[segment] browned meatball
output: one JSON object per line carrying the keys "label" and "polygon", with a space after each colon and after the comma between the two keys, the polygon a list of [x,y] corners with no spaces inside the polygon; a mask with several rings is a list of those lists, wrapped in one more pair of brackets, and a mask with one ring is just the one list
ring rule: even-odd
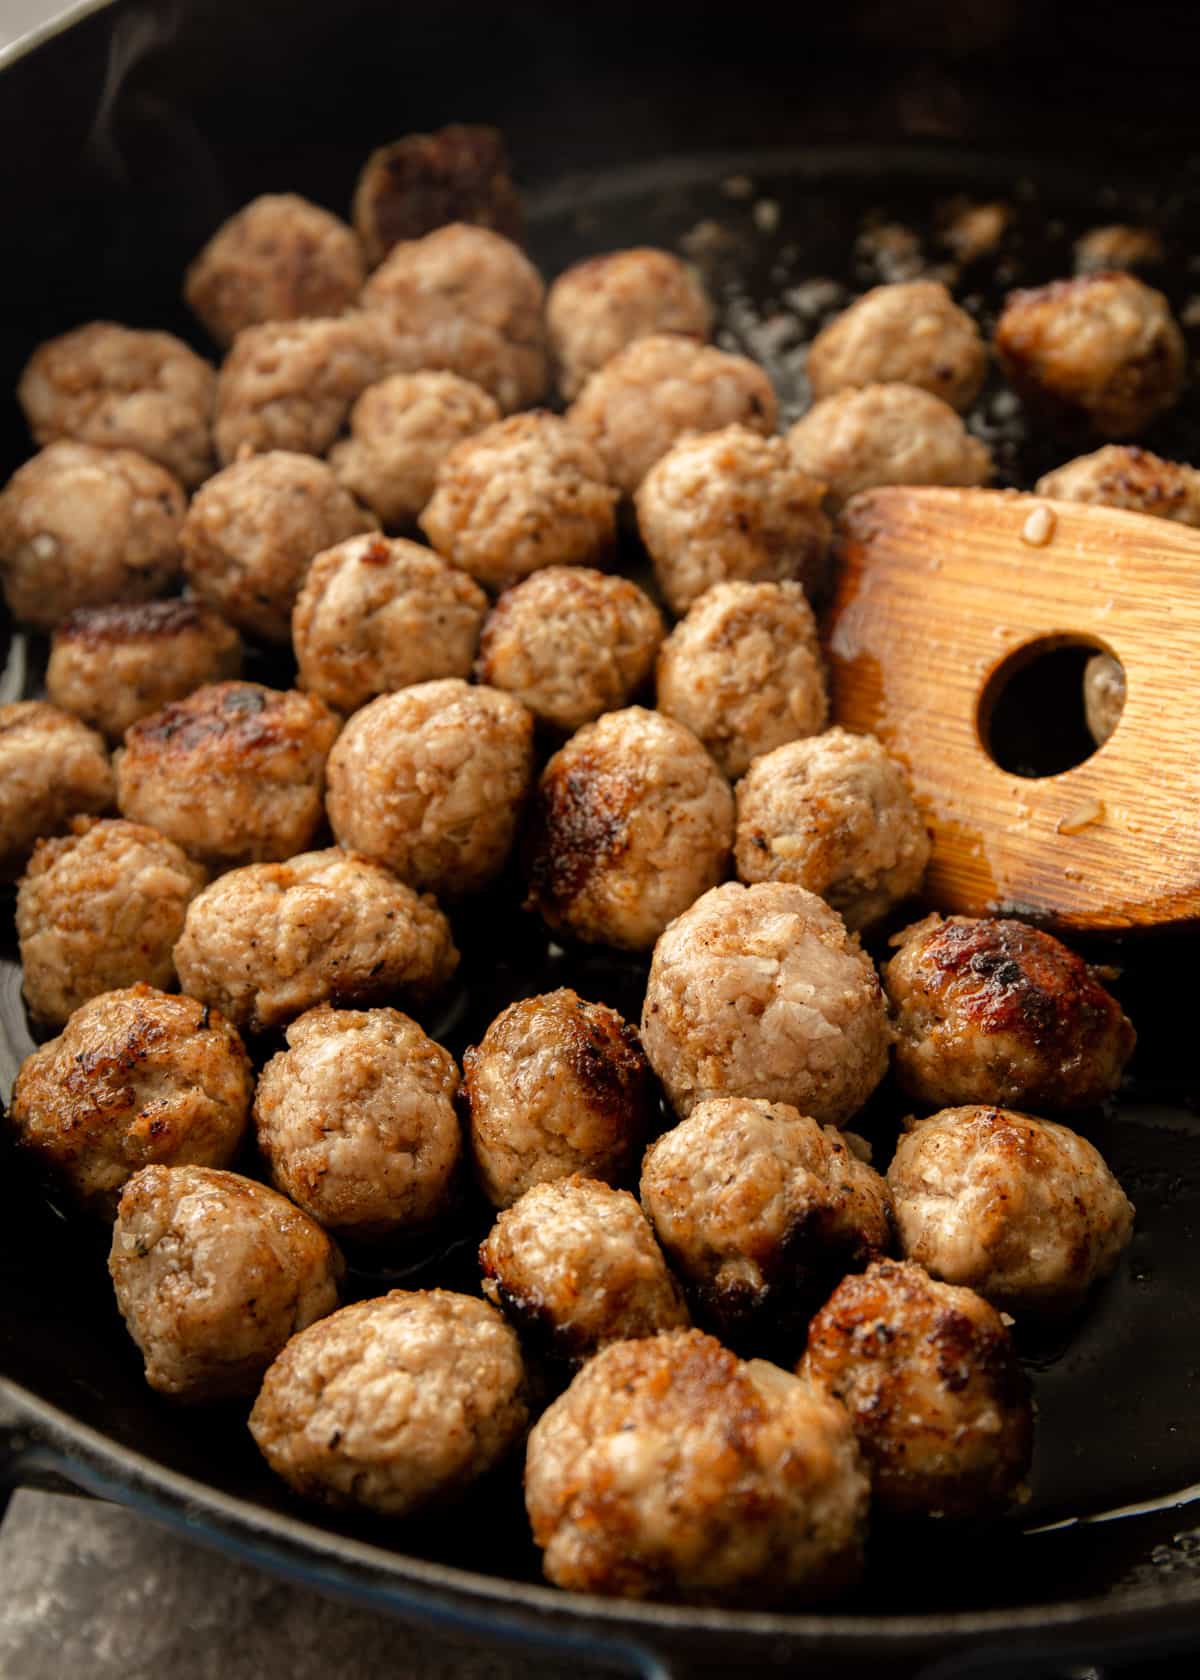
{"label": "browned meatball", "polygon": [[520,1438],[528,1419],[525,1375],[516,1336],[493,1308],[478,1300],[441,1290],[410,1292],[396,1290],[381,1298],[355,1303],[294,1338],[269,1370],[250,1417],[251,1432],[272,1469],[299,1494],[330,1506],[364,1508],[394,1518],[449,1500],[496,1466]]}
{"label": "browned meatball", "polygon": [[942,1516],[957,1518],[996,1515],[1021,1495],[1033,1452],[1033,1412],[1028,1384],[1000,1315],[971,1290],[932,1281],[918,1265],[884,1260],[871,1265],[863,1276],[847,1276],[812,1322],[800,1373],[846,1408],[871,1474],[873,1496],[880,1510],[899,1517]]}
{"label": "browned meatball", "polygon": [[116,601],[143,601],[169,587],[180,573],[180,534],[187,502],[177,479],[153,461],[128,449],[102,449],[65,440],[52,444],[17,470],[0,496],[0,580],[12,615],[44,629],[53,627],[75,609]]}
{"label": "browned meatball", "polygon": [[897,936],[898,950],[883,972],[896,1027],[895,1071],[905,1090],[919,1102],[935,1107],[977,1102],[1053,1110],[1083,1108],[1115,1092],[1136,1040],[1132,1025],[1083,960],[1048,933],[1010,919],[930,916]]}
{"label": "browned meatball", "polygon": [[517,415],[488,428],[453,448],[438,469],[433,495],[418,522],[435,549],[493,590],[498,590],[547,565],[566,565],[607,560],[614,546],[617,492],[608,485],[601,456],[561,419],[543,411]]}
{"label": "browned meatball", "polygon": [[288,1048],[269,1060],[260,1077],[253,1107],[259,1146],[269,1166],[272,1182],[324,1226],[342,1235],[372,1240],[433,1221],[445,1208],[460,1150],[460,1133],[454,1102],[460,1075],[452,1057],[407,1016],[389,1007],[366,1011],[336,1010],[324,1005],[306,1012],[287,1029]]}
{"label": "browned meatball", "polygon": [[525,1481],[526,1507],[548,1579],[564,1588],[631,1598],[746,1605],[811,1603],[853,1583],[861,1567],[869,1488],[846,1412],[813,1386],[762,1360],[743,1363],[708,1335],[683,1331],[612,1344],[585,1365],[566,1392],[543,1415],[530,1434]]}
{"label": "browned meatball", "polygon": [[638,247],[591,257],[567,269],[550,287],[546,303],[546,322],[561,394],[568,402],[576,397],[590,376],[634,340],[652,335],[674,333],[706,341],[713,327],[713,309],[698,275],[688,264],[666,250]]}
{"label": "browned meatball", "polygon": [[1074,249],[1076,273],[1087,273],[1118,269],[1134,269],[1154,266],[1164,261],[1165,253],[1161,237],[1152,228],[1122,224],[1104,224],[1089,229],[1075,241]]}
{"label": "browned meatball", "polygon": [[252,865],[221,876],[192,901],[174,956],[184,989],[217,1006],[238,1023],[256,1030],[284,1023],[320,1003],[367,1005],[400,995],[418,1003],[443,988],[459,962],[448,923],[431,897],[418,895],[371,861],[332,848],[295,857],[282,864]]}
{"label": "browned meatball", "polygon": [[1186,346],[1164,295],[1126,272],[1101,272],[1010,294],[995,331],[995,346],[1004,373],[1020,394],[1059,420],[1082,420],[1099,436],[1118,438],[1135,434],[1178,401],[1186,377]]}
{"label": "browned meatball", "polygon": [[727,782],[690,729],[656,712],[633,707],[605,714],[579,731],[546,764],[534,805],[528,858],[529,902],[551,927],[583,940],[633,950],[647,950],[671,920],[723,877],[733,841],[734,802]]}
{"label": "browned meatball", "polygon": [[568,988],[513,1003],[492,1022],[479,1045],[466,1050],[463,1064],[471,1146],[480,1183],[489,1200],[498,1207],[508,1207],[533,1186],[579,1173],[608,1182],[620,1181],[631,1174],[651,1119],[650,1073],[636,1033],[612,1008],[584,1001]]}
{"label": "browned meatball", "polygon": [[1106,653],[1099,653],[1089,658],[1084,670],[1084,694],[1085,714],[1089,730],[1097,746],[1102,745],[1114,732],[1123,712],[1126,694],[1125,673],[1118,660]]}
{"label": "browned meatball", "polygon": [[151,1164],[224,1166],[234,1158],[245,1129],[253,1087],[251,1067],[237,1032],[222,1015],[193,998],[168,995],[143,983],[92,998],[72,1015],[60,1036],[45,1043],[24,1061],[14,1084],[9,1119],[22,1144],[65,1181],[75,1198],[91,1211],[112,1218],[123,1185],[141,1168]]}
{"label": "browned meatball", "polygon": [[372,266],[378,264],[397,241],[417,239],[448,223],[467,223],[490,228],[512,240],[521,238],[522,218],[518,195],[509,174],[509,160],[501,131],[486,125],[451,124],[430,134],[409,134],[372,152],[359,176],[354,193],[353,219]]}
{"label": "browned meatball", "polygon": [[153,825],[201,862],[220,869],[251,861],[287,859],[307,846],[321,821],[325,761],[337,734],[337,719],[321,701],[295,691],[280,692],[251,682],[210,684],[140,720],[130,728],[116,757],[117,799],[122,815]]}
{"label": "browned meatball", "polygon": [[148,1166],[136,1174],[122,1195],[108,1264],[127,1329],[144,1356],[146,1379],[152,1388],[188,1403],[254,1394],[263,1373],[291,1337],[336,1308],[343,1267],[339,1253],[316,1223],[273,1190],[235,1174],[196,1166]]}
{"label": "browned meatball", "polygon": [[119,819],[104,820],[78,816],[68,837],[38,841],[18,892],[16,915],[25,997],[33,1019],[58,1028],[89,998],[143,981],[163,989],[174,986],[173,948],[183,928],[187,905],[205,883],[205,873],[180,848],[153,829]]}
{"label": "browned meatball", "polygon": [[182,534],[185,567],[191,588],[242,630],[271,642],[290,642],[292,612],[310,563],[316,554],[355,535],[374,529],[375,522],[338,483],[330,467],[308,455],[273,449],[225,468],[202,486],[190,505]]}
{"label": "browned meatball", "polygon": [[114,785],[111,766],[102,739],[73,716],[42,701],[23,701],[0,706],[0,880],[10,880],[20,873],[36,840],[62,831],[74,814],[103,812],[113,805]]}
{"label": "browned meatball", "polygon": [[1169,461],[1137,446],[1109,444],[1092,453],[1075,458],[1040,478],[1035,486],[1038,495],[1135,511],[1200,528],[1200,471],[1190,465]]}
{"label": "browned meatball", "polygon": [[807,372],[814,399],[824,398],[846,388],[898,382],[927,390],[961,412],[970,408],[982,385],[987,369],[987,350],[974,320],[956,305],[946,287],[937,281],[917,280],[878,286],[867,292],[819,332],[809,350]]}

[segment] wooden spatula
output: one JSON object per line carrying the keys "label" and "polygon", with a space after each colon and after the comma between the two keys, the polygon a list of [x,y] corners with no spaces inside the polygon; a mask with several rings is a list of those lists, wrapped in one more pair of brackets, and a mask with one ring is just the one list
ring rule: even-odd
{"label": "wooden spatula", "polygon": [[[887,487],[855,496],[840,517],[840,571],[828,634],[834,716],[848,728],[872,731],[907,765],[935,842],[926,890],[937,906],[971,914],[1008,909],[1072,929],[1115,930],[1187,921],[1200,916],[1200,532],[1163,519],[1009,492]],[[1001,769],[986,748],[989,708],[1008,673],[1041,648],[1078,642],[1115,653],[1125,671],[1127,698],[1116,731],[1093,756],[1061,773],[1033,780]]]}

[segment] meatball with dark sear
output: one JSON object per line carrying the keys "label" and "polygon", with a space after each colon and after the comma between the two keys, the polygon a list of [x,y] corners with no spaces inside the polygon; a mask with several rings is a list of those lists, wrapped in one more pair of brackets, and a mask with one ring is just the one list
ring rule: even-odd
{"label": "meatball with dark sear", "polygon": [[1095,1283],[1111,1273],[1132,1235],[1134,1209],[1094,1145],[1065,1126],[998,1108],[967,1105],[908,1122],[887,1175],[893,1194],[901,1251],[935,1277],[972,1288],[995,1305],[1017,1313],[1053,1314],[1075,1310]]}
{"label": "meatball with dark sear", "polygon": [[22,701],[0,706],[0,880],[12,880],[20,873],[37,839],[60,833],[75,814],[98,814],[112,808],[114,800],[113,772],[102,738],[75,717],[43,701]]}
{"label": "meatball with dark sear", "polygon": [[1106,653],[1098,653],[1089,658],[1085,667],[1083,685],[1085,713],[1088,728],[1097,746],[1103,745],[1114,733],[1123,711],[1126,697],[1126,685],[1124,669],[1116,658]]}
{"label": "meatball with dark sear", "polygon": [[123,1186],[136,1171],[151,1164],[225,1167],[234,1157],[245,1131],[253,1087],[252,1069],[236,1029],[220,1014],[193,997],[168,995],[143,983],[92,998],[70,1017],[61,1035],[42,1045],[23,1062],[13,1088],[9,1118],[22,1146],[66,1183],[75,1200],[94,1213],[112,1218]]}
{"label": "meatball with dark sear", "polygon": [[1193,466],[1167,460],[1138,446],[1109,444],[1090,454],[1076,457],[1038,479],[1035,489],[1040,496],[1135,511],[1200,528],[1200,472]]}
{"label": "meatball with dark sear", "polygon": [[733,841],[734,802],[726,780],[690,729],[659,713],[633,707],[608,713],[578,731],[546,764],[534,802],[527,855],[530,907],[537,909],[550,927],[584,941],[636,951],[649,949],[668,923],[723,877]]}
{"label": "meatball with dark sear", "polygon": [[1115,1093],[1136,1040],[1133,1026],[1087,964],[1052,935],[1014,919],[931,916],[896,936],[897,952],[884,969],[884,979],[896,1027],[895,1069],[902,1087],[916,1100],[933,1108],[975,1102],[1053,1110],[1085,1108]]}
{"label": "meatball with dark sear", "polygon": [[896,1517],[994,1517],[1024,1496],[1033,1443],[1033,1410],[1029,1386],[1001,1315],[973,1291],[933,1281],[919,1265],[882,1260],[843,1281],[811,1323],[800,1373],[846,1408],[869,1470],[876,1509]]}
{"label": "meatball with dark sear", "polygon": [[269,1465],[296,1493],[330,1507],[365,1509],[394,1519],[451,1501],[503,1460],[522,1435],[528,1420],[527,1383],[516,1335],[493,1307],[469,1296],[438,1290],[398,1291],[346,1307],[292,1339],[267,1373],[250,1418],[250,1430]]}
{"label": "meatball with dark sear", "polygon": [[815,399],[826,398],[846,388],[896,383],[923,388],[961,412],[970,408],[983,383],[987,368],[987,348],[973,319],[955,304],[947,288],[939,282],[916,280],[873,287],[820,331],[810,345],[807,362],[808,379]]}
{"label": "meatball with dark sear", "polygon": [[711,1337],[695,1331],[676,1331],[645,1339],[617,1341],[590,1360],[535,1425],[529,1439],[525,1477],[526,1505],[547,1578],[563,1588],[622,1597],[747,1606],[820,1601],[854,1582],[860,1571],[870,1489],[844,1408],[808,1383],[761,1359],[743,1363]]}
{"label": "meatball with dark sear", "polygon": [[649,1069],[635,1031],[612,1008],[582,1000],[573,990],[563,989],[512,1003],[491,1024],[478,1046],[467,1049],[463,1061],[465,1099],[475,1168],[485,1194],[496,1207],[508,1207],[535,1185],[560,1180],[576,1173],[607,1182],[620,1182],[632,1174],[650,1123],[652,1102]]}
{"label": "meatball with dark sear", "polygon": [[518,194],[509,174],[509,162],[503,135],[498,129],[485,125],[451,124],[429,134],[409,134],[372,152],[358,178],[353,199],[353,220],[372,267],[378,264],[398,241],[417,239],[451,222],[486,227],[514,241],[522,234],[522,216]]}
{"label": "meatball with dark sear", "polygon": [[560,393],[568,401],[574,400],[590,376],[635,339],[661,334],[679,334],[702,341],[710,338],[714,310],[696,271],[669,251],[648,247],[637,247],[591,257],[565,270],[550,287],[546,302],[546,322]]}
{"label": "meatball with dark sear", "polygon": [[128,1184],[121,1197],[109,1259],[109,1270],[125,1325],[144,1357],[146,1380],[152,1388],[186,1403],[254,1395],[264,1372],[292,1336],[337,1308],[343,1267],[340,1254],[319,1226],[282,1196],[263,1185],[230,1172],[188,1165],[144,1167]]}
{"label": "meatball with dark sear", "polygon": [[157,828],[200,862],[219,870],[247,862],[284,860],[308,845],[321,821],[325,763],[338,731],[337,718],[319,699],[294,691],[280,692],[252,682],[210,684],[140,720],[127,731],[124,747],[116,754],[117,802],[122,815]]}

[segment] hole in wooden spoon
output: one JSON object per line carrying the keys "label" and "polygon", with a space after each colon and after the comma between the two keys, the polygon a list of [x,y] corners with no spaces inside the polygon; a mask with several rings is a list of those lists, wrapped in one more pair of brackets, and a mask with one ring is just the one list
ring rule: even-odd
{"label": "hole in wooden spoon", "polygon": [[1124,673],[1118,661],[1104,645],[1077,635],[1058,634],[1037,639],[1014,652],[993,672],[980,699],[977,722],[981,743],[995,763],[1010,773],[1033,779],[1056,775],[1088,759],[1116,726],[1124,700]]}

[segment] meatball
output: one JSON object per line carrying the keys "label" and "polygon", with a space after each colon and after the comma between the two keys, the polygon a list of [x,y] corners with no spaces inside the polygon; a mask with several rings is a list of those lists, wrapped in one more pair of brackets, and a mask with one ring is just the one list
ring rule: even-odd
{"label": "meatball", "polygon": [[117,601],[143,601],[170,586],[180,573],[180,534],[187,502],[177,479],[150,459],[126,449],[103,449],[65,441],[52,444],[18,469],[0,496],[0,580],[12,616],[44,629],[53,627],[75,609]]}
{"label": "meatball", "polygon": [[39,841],[19,888],[16,913],[25,998],[32,1017],[43,1024],[60,1028],[74,1011],[94,996],[144,981],[163,989],[174,985],[173,947],[182,931],[187,905],[205,883],[205,872],[176,845],[151,828],[125,821],[76,817],[68,837]]}
{"label": "meatball", "polygon": [[16,393],[36,442],[44,446],[63,438],[101,447],[135,450],[166,468],[190,490],[212,471],[212,423],[216,386],[216,371],[179,339],[165,332],[133,330],[108,322],[92,322],[42,344],[26,364]]}
{"label": "meatball", "polygon": [[479,1251],[484,1294],[509,1317],[517,1329],[558,1356],[579,1364],[613,1340],[644,1337],[689,1326],[688,1313],[678,1286],[667,1267],[649,1224],[632,1195],[590,1178],[575,1176],[533,1186],[499,1217]]}
{"label": "meatball", "polygon": [[365,285],[361,302],[384,329],[391,372],[443,368],[475,383],[491,395],[505,415],[534,404],[543,396],[547,382],[547,361],[542,314],[545,288],[536,270],[515,244],[486,228],[454,223],[414,240],[397,243]]}
{"label": "meatball", "polygon": [[295,857],[282,864],[251,865],[220,877],[193,900],[174,956],[183,987],[254,1030],[283,1024],[321,1002],[364,1006],[400,995],[417,1003],[440,991],[459,963],[449,925],[431,897],[418,895],[371,861],[332,848]]}
{"label": "meatball", "polygon": [[852,1583],[859,1573],[870,1489],[846,1412],[813,1386],[762,1360],[742,1362],[707,1334],[678,1331],[646,1339],[616,1342],[592,1359],[536,1424],[529,1438],[525,1480],[526,1505],[547,1578],[563,1588],[620,1596],[745,1605],[814,1602]]}
{"label": "meatball", "polygon": [[450,372],[420,371],[394,374],[367,388],[356,402],[349,416],[350,438],[334,445],[328,459],[340,483],[370,508],[386,529],[403,529],[411,525],[432,495],[438,470],[446,456],[458,444],[499,421],[500,411],[493,398],[478,386]]}
{"label": "meatball", "polygon": [[253,1395],[265,1370],[293,1335],[337,1308],[343,1265],[338,1251],[315,1222],[271,1189],[233,1173],[189,1165],[169,1167],[143,1167],[124,1189],[114,1230],[108,1265],[122,1316],[145,1361],[145,1377],[152,1388],[189,1403]]}
{"label": "meatball", "polygon": [[898,383],[924,389],[961,412],[971,408],[987,372],[987,348],[973,319],[957,306],[944,284],[924,279],[880,285],[865,293],[819,332],[809,348],[807,372],[814,399],[826,398],[846,388]]}
{"label": "meatball", "polygon": [[378,697],[352,716],[329,758],[327,813],[338,843],[383,863],[414,886],[456,897],[479,890],[501,873],[511,849],[533,770],[533,721],[522,703],[499,691],[448,678]]}
{"label": "meatball", "polygon": [[1164,295],[1126,272],[1101,272],[1012,293],[996,326],[995,346],[1004,374],[1021,395],[1059,421],[1081,421],[1099,436],[1118,438],[1135,434],[1176,403],[1184,386],[1187,359],[1185,342]]}
{"label": "meatball", "polygon": [[723,877],[733,841],[734,801],[726,781],[690,729],[656,712],[635,707],[607,713],[582,729],[548,760],[533,808],[528,858],[529,906],[538,910],[550,927],[582,940],[635,951],[649,949],[668,923]]}
{"label": "meatball", "polygon": [[288,193],[258,196],[220,226],[186,271],[183,297],[219,345],[228,345],[240,331],[255,324],[337,315],[354,303],[366,277],[362,250],[353,231],[335,215],[300,196]]}
{"label": "meatball", "polygon": [[439,467],[432,496],[418,522],[435,549],[495,591],[547,565],[568,565],[608,559],[614,547],[616,493],[606,481],[604,464],[596,450],[559,418],[543,411],[513,416],[456,445]]}
{"label": "meatball", "polygon": [[643,1162],[640,1191],[643,1206],[670,1261],[692,1290],[698,1311],[727,1338],[770,1329],[776,1336],[802,1323],[840,1277],[887,1252],[892,1242],[890,1198],[884,1180],[856,1155],[839,1132],[802,1114],[789,1104],[723,1097],[698,1103],[687,1118],[650,1147]]}
{"label": "meatball", "polygon": [[484,624],[476,669],[477,679],[517,696],[543,724],[569,734],[609,710],[624,706],[649,676],[664,633],[662,617],[650,598],[630,580],[582,567],[553,567],[539,571],[502,595]]}
{"label": "meatball", "polygon": [[251,1066],[237,1032],[222,1015],[191,997],[172,996],[143,983],[91,998],[70,1017],[61,1035],[40,1046],[23,1063],[13,1088],[9,1119],[22,1145],[63,1180],[75,1198],[92,1212],[112,1218],[123,1186],[140,1169],[151,1164],[224,1166],[234,1158],[245,1130],[253,1086]]}
{"label": "meatball", "polygon": [[101,738],[76,718],[43,701],[22,701],[0,706],[0,880],[10,880],[20,873],[36,840],[60,832],[74,814],[102,812],[112,807],[114,794],[113,773]]}
{"label": "meatball", "polygon": [[698,1103],[714,1097],[742,1097],[789,1104],[821,1124],[841,1125],[861,1108],[886,1071],[890,1036],[883,995],[873,964],[833,910],[805,889],[787,883],[769,882],[746,887],[731,883],[710,891],[668,927],[654,950],[642,1018],[642,1041],[676,1113],[685,1118]]}
{"label": "meatball", "polygon": [[494,1309],[480,1300],[442,1290],[411,1292],[395,1290],[380,1298],[355,1303],[293,1339],[269,1370],[250,1417],[250,1430],[268,1463],[297,1493],[330,1506],[364,1508],[393,1518],[448,1501],[497,1465],[515,1444],[527,1425],[526,1379],[516,1336]]}
{"label": "meatball", "polygon": [[565,270],[551,286],[546,299],[546,324],[561,394],[569,402],[577,396],[589,377],[633,341],[648,336],[675,333],[706,341],[713,327],[713,307],[695,270],[668,251],[643,246],[591,257]]}
{"label": "meatball", "polygon": [[292,612],[311,560],[319,552],[374,527],[375,522],[337,481],[330,467],[309,455],[273,450],[238,462],[217,473],[196,493],[184,523],[182,537],[185,569],[192,589],[242,630],[261,639],[287,644],[290,640]]}
{"label": "meatball", "polygon": [[502,132],[491,126],[452,124],[429,134],[410,134],[372,152],[358,179],[353,200],[353,220],[372,267],[378,264],[398,241],[417,239],[448,223],[467,223],[490,228],[512,240],[519,239],[523,226],[519,198],[509,174],[509,162]]}
{"label": "meatball", "polygon": [[117,743],[131,724],[204,685],[238,677],[243,652],[237,632],[210,608],[192,598],[82,608],[70,615],[54,633],[46,675],[49,699]]}
{"label": "meatball", "polygon": [[351,539],[319,554],[309,568],[292,617],[299,686],[347,715],[377,695],[444,677],[469,676],[487,604],[487,596],[467,575],[417,543],[365,535]]}
{"label": "meatball", "polygon": [[1162,240],[1154,230],[1147,227],[1122,224],[1106,224],[1089,229],[1075,241],[1074,250],[1076,273],[1087,273],[1117,269],[1133,269],[1156,266],[1164,261],[1165,252]]}
{"label": "meatball", "polygon": [[1114,732],[1122,714],[1126,695],[1125,671],[1117,659],[1104,652],[1090,657],[1084,669],[1084,700],[1087,725],[1097,746],[1102,745]]}
{"label": "meatball", "polygon": [[415,1021],[394,1009],[336,1010],[324,1005],[306,1012],[286,1030],[288,1049],[272,1057],[259,1078],[254,1107],[258,1142],[276,1186],[325,1227],[345,1236],[374,1241],[406,1228],[428,1224],[444,1210],[460,1151],[460,1132],[454,1102],[460,1075],[451,1055],[427,1037]]}
{"label": "meatball", "polygon": [[828,708],[815,619],[799,583],[719,583],[701,596],[663,644],[657,660],[657,698],[659,710],[690,728],[731,780],[740,777],[756,757],[793,739],[820,731],[825,725]]}
{"label": "meatball", "polygon": [[1063,1125],[993,1107],[967,1106],[908,1121],[888,1173],[902,1253],[937,1278],[974,1289],[996,1305],[1018,1314],[1069,1311],[1077,1307],[1094,1284],[1111,1273],[1132,1235],[1134,1209],[1094,1145]]}
{"label": "meatball", "polygon": [[1136,1041],[1133,1026],[1087,964],[1050,934],[1015,920],[932,915],[897,936],[898,951],[883,970],[896,1027],[895,1069],[902,1087],[916,1100],[933,1108],[980,1101],[1052,1110],[1084,1108],[1114,1093]]}
{"label": "meatball", "polygon": [[1035,485],[1038,495],[1135,511],[1200,528],[1200,471],[1189,465],[1169,461],[1137,446],[1109,444],[1088,455],[1081,456],[1042,476]]}
{"label": "meatball", "polygon": [[321,701],[295,691],[281,692],[251,682],[209,684],[131,725],[115,760],[118,805],[122,815],[157,828],[199,861],[215,868],[289,858],[307,846],[321,821],[324,765],[338,730],[336,718]]}
{"label": "meatball", "polygon": [[650,469],[635,493],[639,532],[653,562],[658,584],[671,610],[682,616],[699,596],[719,582],[798,581],[814,594],[824,586],[831,525],[821,507],[825,486],[796,466],[783,439],[762,437],[740,424],[680,439]]}
{"label": "meatball", "polygon": [[846,1408],[870,1473],[876,1508],[895,1517],[936,1516],[959,1518],[997,1515],[1022,1494],[1032,1455],[1033,1415],[1029,1386],[1001,1316],[974,1292],[931,1280],[919,1265],[885,1260],[874,1262],[862,1276],[847,1277],[812,1321],[800,1373]]}
{"label": "meatball", "polygon": [[877,384],[843,391],[815,404],[788,432],[785,441],[795,465],[826,483],[828,504],[837,510],[858,491],[888,484],[927,484],[970,487],[985,484],[993,473],[989,449],[967,431],[959,415],[942,399],[908,384]]}
{"label": "meatball", "polygon": [[467,1049],[463,1061],[465,1097],[475,1169],[486,1196],[497,1207],[508,1207],[532,1187],[578,1174],[614,1183],[631,1175],[651,1120],[650,1072],[636,1033],[612,1008],[583,1000],[572,990],[565,988],[512,1003],[492,1022],[479,1045]]}
{"label": "meatball", "polygon": [[875,738],[835,728],[809,739],[790,742],[755,760],[736,789],[738,817],[735,857],[739,878],[745,882],[780,881],[798,884],[826,900],[853,931],[869,926],[918,889],[931,851],[928,833],[915,806],[907,773]]}
{"label": "meatball", "polygon": [[656,334],[635,340],[590,377],[568,412],[567,421],[598,451],[610,481],[631,496],[651,468],[686,432],[713,432],[738,424],[767,437],[774,431],[779,407],[767,375],[753,362],[679,336]]}

